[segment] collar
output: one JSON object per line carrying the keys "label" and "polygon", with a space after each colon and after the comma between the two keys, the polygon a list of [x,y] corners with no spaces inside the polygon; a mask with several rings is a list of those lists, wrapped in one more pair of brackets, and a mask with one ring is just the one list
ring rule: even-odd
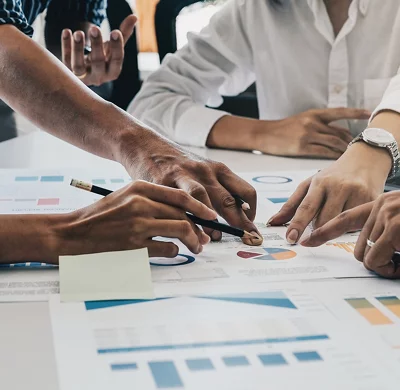
{"label": "collar", "polygon": [[365,17],[368,11],[369,3],[370,5],[370,0],[359,0],[359,9],[361,14]]}

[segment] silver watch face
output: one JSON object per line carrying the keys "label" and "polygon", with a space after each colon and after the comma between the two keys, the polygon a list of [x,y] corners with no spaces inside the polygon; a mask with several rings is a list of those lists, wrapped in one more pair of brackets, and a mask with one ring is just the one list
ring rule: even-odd
{"label": "silver watch face", "polygon": [[395,142],[395,139],[392,134],[387,131],[383,129],[377,128],[369,128],[365,130],[364,129],[363,136],[364,140],[369,143],[374,144],[381,147],[386,147]]}

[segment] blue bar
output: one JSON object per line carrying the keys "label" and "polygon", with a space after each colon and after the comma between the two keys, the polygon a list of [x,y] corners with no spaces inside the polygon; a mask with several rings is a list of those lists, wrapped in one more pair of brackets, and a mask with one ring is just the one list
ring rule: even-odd
{"label": "blue bar", "polygon": [[265,354],[261,355],[257,355],[264,366],[266,366],[287,365],[288,363],[284,357],[280,354]]}
{"label": "blue bar", "polygon": [[41,178],[41,182],[63,182],[64,180],[64,176],[42,176]]}
{"label": "blue bar", "polygon": [[315,351],[310,351],[306,352],[294,352],[293,354],[299,362],[321,361],[323,360],[319,353]]}
{"label": "blue bar", "polygon": [[328,340],[330,336],[324,335],[311,335],[309,336],[304,336],[284,338],[275,338],[252,340],[239,340],[215,342],[201,343],[185,344],[163,345],[144,346],[134,347],[115,348],[105,349],[98,349],[98,354],[134,352],[153,351],[172,350],[183,349],[204,348],[213,347],[236,346],[279,343],[296,342],[307,341]]}
{"label": "blue bar", "polygon": [[36,199],[15,199],[15,202],[36,202]]}
{"label": "blue bar", "polygon": [[156,384],[158,388],[184,388],[183,383],[176,368],[174,363],[171,361],[161,361],[159,362],[149,362],[149,366],[151,370]]}
{"label": "blue bar", "polygon": [[99,184],[106,184],[106,180],[104,179],[92,179],[92,184],[98,185]]}
{"label": "blue bar", "polygon": [[111,364],[111,370],[114,371],[121,371],[136,370],[138,367],[136,363],[126,363],[122,364]]}
{"label": "blue bar", "polygon": [[277,204],[286,203],[288,200],[288,198],[268,198],[268,200],[275,204]]}
{"label": "blue bar", "polygon": [[223,357],[222,359],[227,367],[247,366],[250,365],[248,359],[244,356],[232,356],[228,357]]}
{"label": "blue bar", "polygon": [[124,183],[124,179],[116,178],[112,179],[110,179],[111,183]]}
{"label": "blue bar", "polygon": [[201,371],[214,370],[214,366],[211,360],[207,358],[200,358],[198,359],[188,359],[186,360],[186,364],[189,370],[194,371]]}
{"label": "blue bar", "polygon": [[37,176],[17,176],[16,178],[15,176],[15,181],[18,182],[27,182],[38,181],[39,179],[39,177]]}

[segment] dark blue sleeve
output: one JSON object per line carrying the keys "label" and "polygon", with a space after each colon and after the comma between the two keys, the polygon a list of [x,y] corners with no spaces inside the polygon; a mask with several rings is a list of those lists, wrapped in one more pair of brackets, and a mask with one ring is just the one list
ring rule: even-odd
{"label": "dark blue sleeve", "polygon": [[13,25],[19,29],[27,35],[32,36],[33,34],[33,30],[27,20],[22,8],[21,0],[2,0],[0,3],[0,25],[8,24]]}
{"label": "dark blue sleeve", "polygon": [[107,0],[88,0],[84,1],[81,0],[84,4],[86,7],[85,17],[85,21],[87,21],[97,25],[100,26],[103,21],[106,17]]}

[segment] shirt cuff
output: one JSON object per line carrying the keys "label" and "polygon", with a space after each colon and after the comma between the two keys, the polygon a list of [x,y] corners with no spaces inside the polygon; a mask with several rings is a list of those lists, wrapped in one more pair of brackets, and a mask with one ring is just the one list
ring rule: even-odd
{"label": "shirt cuff", "polygon": [[382,111],[389,110],[394,111],[398,113],[400,113],[400,91],[395,91],[385,96],[381,102],[378,106],[373,112],[370,118],[369,123],[374,119],[374,117]]}
{"label": "shirt cuff", "polygon": [[196,106],[189,109],[180,117],[175,130],[175,138],[178,143],[190,146],[201,147],[205,147],[208,136],[211,130],[217,121],[224,116],[232,115],[226,112],[213,109],[202,106]]}

